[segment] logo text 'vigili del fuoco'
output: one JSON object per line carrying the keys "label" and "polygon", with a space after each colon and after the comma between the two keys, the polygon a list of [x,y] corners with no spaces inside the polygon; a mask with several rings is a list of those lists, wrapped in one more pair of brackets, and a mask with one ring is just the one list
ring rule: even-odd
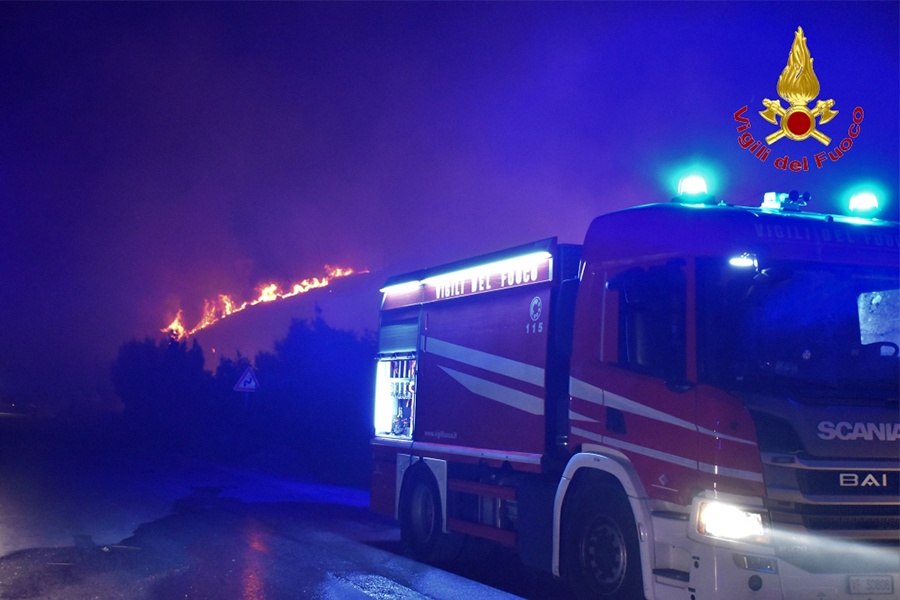
{"label": "logo text 'vigili del fuoco'", "polygon": [[[827,147],[831,144],[831,138],[816,127],[830,122],[840,112],[833,109],[835,103],[834,99],[818,100],[812,109],[808,104],[820,94],[819,82],[813,70],[813,60],[807,47],[802,28],[798,27],[788,58],[788,62],[777,82],[777,94],[789,104],[784,108],[779,100],[764,99],[762,103],[765,110],[758,112],[764,119],[779,128],[765,136],[765,143],[756,138],[748,131],[751,127],[750,120],[745,115],[749,109],[746,105],[733,114],[737,124],[739,145],[750,152],[762,162],[766,162],[771,151],[771,146],[783,138],[795,141],[801,141],[811,137]],[[792,161],[787,154],[772,161],[779,170],[808,171],[811,162],[821,169],[825,163],[838,161],[852,146],[859,133],[864,114],[862,107],[855,107],[852,113],[852,122],[848,128],[846,136],[832,147],[814,154],[811,161],[807,155]]]}

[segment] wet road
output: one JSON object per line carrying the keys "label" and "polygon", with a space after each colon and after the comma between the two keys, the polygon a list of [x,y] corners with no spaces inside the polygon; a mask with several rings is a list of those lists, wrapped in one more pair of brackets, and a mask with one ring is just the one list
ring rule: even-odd
{"label": "wet road", "polygon": [[186,598],[218,600],[331,599],[381,598],[386,599],[432,599],[569,598],[564,589],[548,578],[521,567],[513,556],[499,552],[482,561],[424,565],[403,556],[396,523],[369,512],[366,491],[304,482],[251,469],[168,455],[149,456],[96,444],[89,452],[70,443],[48,443],[39,436],[11,443],[8,436],[0,442],[0,599],[165,599]]}

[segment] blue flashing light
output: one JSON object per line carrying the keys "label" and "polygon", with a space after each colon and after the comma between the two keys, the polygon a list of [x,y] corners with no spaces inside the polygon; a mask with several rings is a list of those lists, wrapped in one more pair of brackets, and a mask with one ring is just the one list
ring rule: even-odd
{"label": "blue flashing light", "polygon": [[878,209],[878,200],[875,194],[871,192],[860,192],[851,196],[849,203],[849,209],[854,212],[861,213],[867,213],[875,211]]}
{"label": "blue flashing light", "polygon": [[698,175],[691,175],[682,178],[679,180],[677,192],[679,196],[685,196],[704,195],[708,194],[708,191],[705,179]]}
{"label": "blue flashing light", "polygon": [[699,175],[688,175],[680,179],[677,188],[678,195],[671,200],[686,205],[713,205],[718,203],[713,195],[709,194],[705,178]]}

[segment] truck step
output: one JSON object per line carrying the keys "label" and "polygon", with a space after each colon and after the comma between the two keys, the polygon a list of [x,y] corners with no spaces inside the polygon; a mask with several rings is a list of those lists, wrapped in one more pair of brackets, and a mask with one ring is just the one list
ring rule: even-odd
{"label": "truck step", "polygon": [[449,530],[467,534],[493,541],[509,547],[516,547],[516,535],[514,531],[502,530],[491,526],[478,524],[458,519],[447,518],[447,526]]}

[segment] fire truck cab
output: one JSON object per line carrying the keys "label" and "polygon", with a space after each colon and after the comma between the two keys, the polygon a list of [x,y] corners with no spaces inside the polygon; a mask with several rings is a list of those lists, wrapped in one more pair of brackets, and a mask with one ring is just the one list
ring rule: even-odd
{"label": "fire truck cab", "polygon": [[702,195],[605,214],[592,221],[582,245],[559,244],[555,238],[394,278],[383,289],[375,399],[372,508],[400,519],[402,537],[415,556],[424,560],[455,556],[468,535],[515,547],[524,563],[566,578],[580,598],[776,599],[897,598],[900,584],[900,426],[898,408],[900,361],[900,243],[897,223],[805,212],[798,198],[773,194],[761,208],[731,206]]}

